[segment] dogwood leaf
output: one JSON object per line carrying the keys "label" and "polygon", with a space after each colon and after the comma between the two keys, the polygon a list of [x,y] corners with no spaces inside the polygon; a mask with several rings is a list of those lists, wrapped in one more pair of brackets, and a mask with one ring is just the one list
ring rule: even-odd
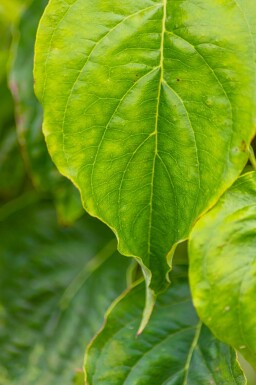
{"label": "dogwood leaf", "polygon": [[67,0],[51,0],[41,21],[37,39],[35,76],[37,94],[44,108],[44,131],[50,153],[61,172],[72,180],[81,192],[85,209],[91,214],[98,217],[112,228],[117,236],[121,253],[139,258],[148,282],[156,294],[165,288],[173,246],[187,237],[196,218],[214,204],[240,173],[248,158],[248,147],[255,128],[255,42],[252,31],[256,8],[251,1],[243,2],[192,0],[179,1],[165,0],[132,0],[125,2],[118,0]]}
{"label": "dogwood leaf", "polygon": [[159,296],[151,318],[142,335],[136,335],[144,303],[144,285],[139,285],[123,295],[109,313],[104,327],[101,332],[92,343],[88,350],[85,365],[88,385],[146,385],[150,384],[187,385],[196,385],[217,384],[226,385],[245,384],[245,380],[236,360],[234,351],[216,339],[198,318],[192,305],[187,281],[187,277],[179,276],[178,280],[174,280],[173,286],[163,295]]}
{"label": "dogwood leaf", "polygon": [[216,206],[197,223],[192,233],[190,241],[190,279],[194,304],[201,318],[217,337],[239,350],[244,357],[256,367],[256,305],[254,299],[256,295],[256,256],[255,252],[256,240],[256,172],[251,172],[239,178],[235,184],[225,193]]}

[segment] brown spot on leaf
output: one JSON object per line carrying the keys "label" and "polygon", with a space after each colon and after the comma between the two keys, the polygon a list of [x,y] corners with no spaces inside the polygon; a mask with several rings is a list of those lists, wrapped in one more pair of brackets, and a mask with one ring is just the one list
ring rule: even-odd
{"label": "brown spot on leaf", "polygon": [[247,150],[247,145],[245,141],[246,140],[242,140],[240,148],[242,152],[246,152]]}

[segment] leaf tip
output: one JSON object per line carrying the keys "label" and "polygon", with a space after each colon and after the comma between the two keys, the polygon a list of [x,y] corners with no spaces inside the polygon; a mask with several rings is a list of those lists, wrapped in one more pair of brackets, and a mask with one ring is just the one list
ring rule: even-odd
{"label": "leaf tip", "polygon": [[152,314],[156,300],[156,296],[155,293],[150,287],[146,286],[146,301],[145,306],[143,312],[142,319],[139,328],[137,332],[137,336],[141,335],[148,323]]}

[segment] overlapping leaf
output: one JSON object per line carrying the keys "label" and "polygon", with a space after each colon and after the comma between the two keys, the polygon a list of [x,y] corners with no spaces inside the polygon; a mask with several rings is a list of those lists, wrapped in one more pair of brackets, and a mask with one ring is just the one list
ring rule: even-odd
{"label": "overlapping leaf", "polygon": [[61,176],[52,162],[48,153],[42,133],[42,109],[34,94],[33,69],[34,51],[35,35],[39,20],[47,3],[47,0],[33,0],[22,16],[18,31],[16,31],[15,37],[12,47],[12,64],[9,79],[10,85],[16,104],[16,114],[17,130],[22,151],[28,173],[33,182],[34,186],[41,191],[47,191],[53,194],[58,212],[60,221],[66,224],[71,223],[82,215],[83,211],[79,194],[73,185],[65,178]]}
{"label": "overlapping leaf", "polygon": [[95,1],[84,0],[70,1],[51,0],[40,25],[36,47],[36,90],[45,112],[44,131],[50,152],[59,169],[80,188],[85,208],[108,224],[118,235],[120,252],[142,258],[148,281],[152,272],[151,286],[157,293],[166,286],[165,276],[169,268],[166,257],[175,243],[187,237],[193,223],[202,212],[210,207],[239,174],[246,162],[248,145],[254,132],[255,106],[255,46],[252,31],[256,8],[252,0],[239,2],[194,0],[178,1],[167,0]]}
{"label": "overlapping leaf", "polygon": [[190,243],[190,278],[194,302],[201,318],[220,339],[236,348],[256,367],[256,306],[255,302],[256,288],[256,171],[240,177],[234,185],[227,191],[214,208],[197,223],[192,233]]}
{"label": "overlapping leaf", "polygon": [[187,278],[179,276],[174,282],[172,288],[158,298],[151,320],[141,336],[136,336],[144,303],[144,285],[139,285],[124,295],[108,315],[104,328],[89,347],[86,361],[87,385],[147,385],[151,384],[180,385],[202,385],[211,384],[218,385],[245,384],[245,380],[236,360],[234,351],[217,340],[210,332],[198,319],[192,305],[188,287]]}
{"label": "overlapping leaf", "polygon": [[20,385],[71,385],[74,376],[74,383],[81,383],[84,350],[91,337],[95,334],[102,322],[104,312],[110,304],[125,288],[125,275],[128,261],[116,252],[116,244],[107,228],[87,217],[82,219],[72,228],[58,228],[55,212],[51,204],[41,201],[35,203],[36,196],[27,196],[2,207],[0,211],[0,320],[0,383],[7,385],[11,384]]}

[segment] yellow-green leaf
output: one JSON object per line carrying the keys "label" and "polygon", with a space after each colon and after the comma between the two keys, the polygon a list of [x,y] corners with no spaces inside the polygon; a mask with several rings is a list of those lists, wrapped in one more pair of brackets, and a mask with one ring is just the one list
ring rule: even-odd
{"label": "yellow-green leaf", "polygon": [[256,9],[253,1],[207,0],[132,0],[128,1],[112,0],[51,0],[41,21],[36,46],[36,64],[35,69],[36,91],[44,109],[44,131],[49,150],[55,163],[64,175],[68,176],[81,191],[84,206],[89,213],[98,217],[113,229],[119,241],[119,250],[125,255],[137,257],[143,266],[148,283],[157,294],[168,285],[165,278],[170,268],[171,250],[178,241],[187,238],[193,224],[199,215],[215,203],[219,197],[232,183],[243,169],[248,157],[248,147],[255,129],[255,43],[253,32]]}
{"label": "yellow-green leaf", "polygon": [[199,220],[192,233],[190,241],[190,279],[194,304],[201,318],[217,337],[239,350],[244,357],[256,367],[256,305],[255,301],[256,293],[256,172],[251,172],[239,178],[235,184],[225,193],[218,203],[212,210]]}

